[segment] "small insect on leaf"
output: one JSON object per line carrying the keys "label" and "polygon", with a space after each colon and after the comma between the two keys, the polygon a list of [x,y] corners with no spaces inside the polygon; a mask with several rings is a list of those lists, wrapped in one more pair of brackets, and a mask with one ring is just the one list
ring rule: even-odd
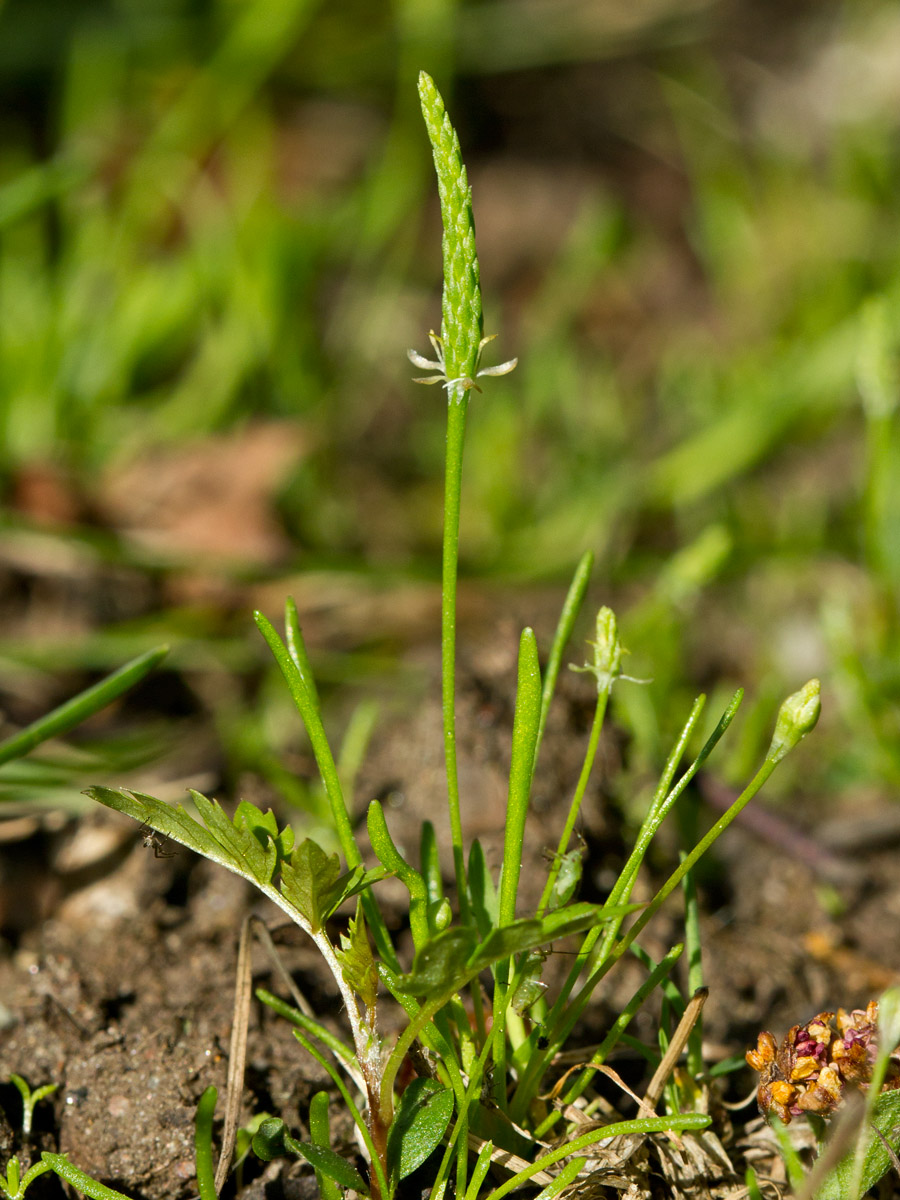
{"label": "small insect on leaf", "polygon": [[175,857],[175,850],[169,849],[170,843],[167,837],[145,823],[140,828],[139,832],[142,839],[142,843],[145,848],[153,849],[155,859]]}

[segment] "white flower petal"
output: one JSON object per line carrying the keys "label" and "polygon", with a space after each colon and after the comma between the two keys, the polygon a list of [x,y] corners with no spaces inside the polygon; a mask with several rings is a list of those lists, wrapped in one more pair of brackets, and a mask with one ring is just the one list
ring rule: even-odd
{"label": "white flower petal", "polygon": [[519,359],[514,358],[496,366],[480,369],[477,373],[478,376],[501,376],[510,373],[516,366]]}
{"label": "white flower petal", "polygon": [[423,356],[413,349],[407,349],[407,355],[409,360],[420,369],[442,371],[443,367],[442,363],[427,359]]}

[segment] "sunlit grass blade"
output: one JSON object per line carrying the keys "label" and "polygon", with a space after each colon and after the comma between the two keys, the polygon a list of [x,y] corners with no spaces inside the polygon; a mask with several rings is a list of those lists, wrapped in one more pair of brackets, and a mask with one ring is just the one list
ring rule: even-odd
{"label": "sunlit grass blade", "polygon": [[[329,803],[337,837],[348,866],[352,867],[361,863],[362,855],[356,843],[340,777],[322,719],[317,692],[307,683],[312,676],[293,601],[288,601],[286,608],[286,625],[291,648],[286,646],[264,614],[256,611],[254,618],[280,669],[306,729]],[[369,894],[364,894],[362,901],[367,923],[380,954],[393,966],[399,966],[382,914]]]}
{"label": "sunlit grass blade", "polygon": [[168,647],[163,646],[142,654],[105,678],[12,736],[0,743],[0,765],[21,756],[48,739],[65,733],[132,688],[161,662],[168,652]]}
{"label": "sunlit grass blade", "polygon": [[505,829],[504,850],[499,893],[499,925],[508,925],[515,919],[518,885],[522,862],[524,831],[530,794],[533,762],[541,709],[541,680],[536,641],[532,629],[524,629],[520,640],[517,688]]}
{"label": "sunlit grass blade", "polygon": [[545,668],[541,702],[541,713],[535,748],[535,761],[539,754],[550,706],[555,690],[564,651],[567,645],[585,597],[594,563],[594,554],[589,551],[583,555],[576,568],[563,605]]}

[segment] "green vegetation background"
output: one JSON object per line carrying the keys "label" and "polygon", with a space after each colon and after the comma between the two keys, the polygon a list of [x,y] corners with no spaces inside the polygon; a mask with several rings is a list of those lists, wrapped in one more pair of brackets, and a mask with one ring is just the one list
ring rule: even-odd
{"label": "green vegetation background", "polygon": [[[305,446],[277,493],[279,518],[291,542],[277,569],[344,573],[385,583],[438,578],[443,424],[438,393],[414,388],[404,352],[439,322],[440,259],[437,202],[414,82],[420,68],[435,76],[459,130],[474,192],[488,332],[500,334],[495,361],[518,354],[520,367],[473,401],[465,477],[462,574],[494,585],[564,584],[585,548],[598,554],[597,602],[616,606],[633,675],[653,678],[650,688],[622,688],[615,705],[641,756],[656,760],[700,686],[725,696],[742,683],[753,700],[723,773],[738,780],[757,756],[779,699],[813,674],[824,679],[824,723],[780,788],[822,797],[890,794],[900,779],[900,438],[896,363],[900,320],[900,16],[892,3],[784,5],[706,0],[480,0],[8,0],[0,5],[0,479],[5,494],[3,545],[18,546],[39,524],[23,498],[23,480],[47,470],[77,497],[77,518],[50,531],[109,561],[159,573],[179,558],[146,551],[97,514],[108,474],[150,453],[272,420],[295,421]],[[160,639],[220,634],[214,619],[181,610],[100,629],[82,644],[7,635],[0,650],[15,667],[102,666]],[[231,563],[231,573],[248,579],[276,569]],[[222,645],[223,661],[246,666],[245,651]]]}

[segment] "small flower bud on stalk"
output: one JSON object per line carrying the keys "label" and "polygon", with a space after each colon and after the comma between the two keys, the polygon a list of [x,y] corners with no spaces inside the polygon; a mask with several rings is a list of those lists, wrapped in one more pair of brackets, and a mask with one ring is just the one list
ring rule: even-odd
{"label": "small flower bud on stalk", "polygon": [[821,711],[820,690],[820,681],[814,678],[785,700],[780,708],[773,738],[766,757],[773,765],[779,763],[817,723]]}
{"label": "small flower bud on stalk", "polygon": [[599,691],[609,691],[613,682],[621,674],[621,658],[624,651],[619,639],[617,621],[614,612],[608,607],[604,606],[599,609],[596,620],[596,639],[588,643],[594,648],[593,662],[578,666],[570,665],[571,670],[581,673],[589,673],[595,676]]}

